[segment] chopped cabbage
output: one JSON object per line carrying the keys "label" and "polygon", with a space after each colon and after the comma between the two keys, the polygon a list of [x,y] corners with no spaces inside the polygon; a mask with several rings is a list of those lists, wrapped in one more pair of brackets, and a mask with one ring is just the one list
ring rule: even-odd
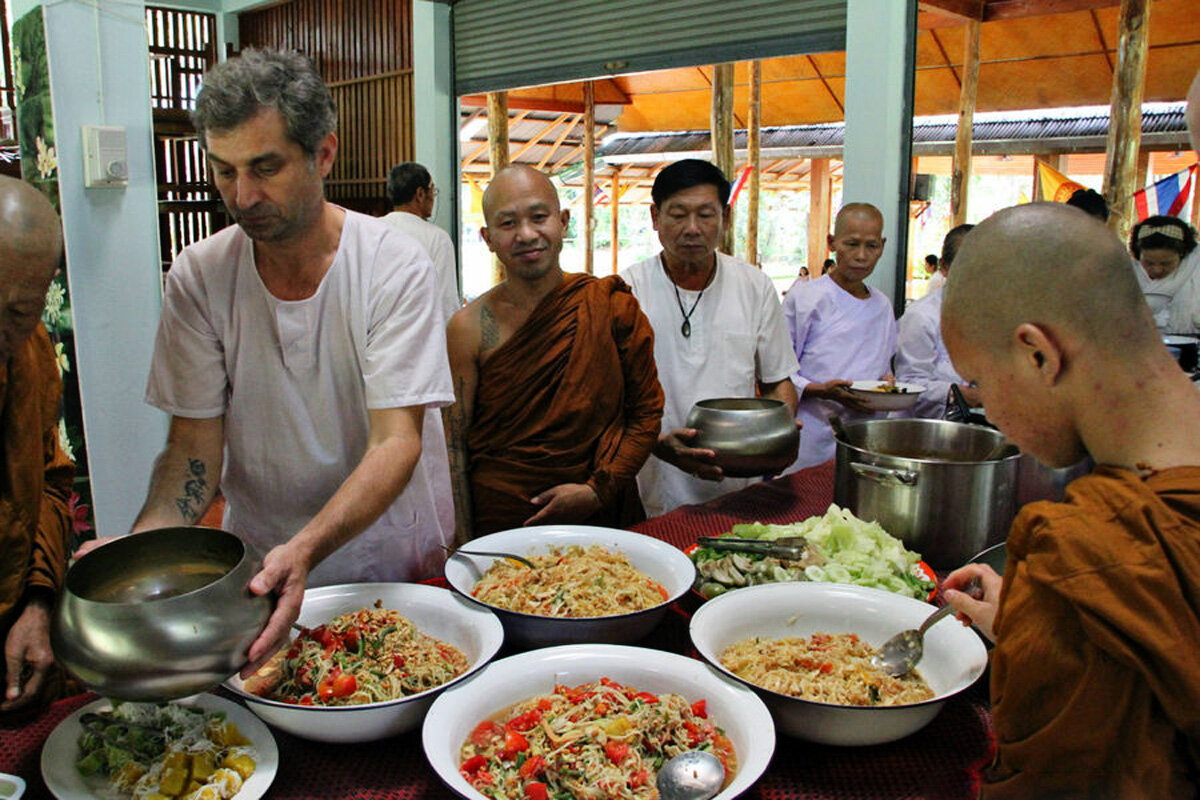
{"label": "chopped cabbage", "polygon": [[[802,572],[786,579],[844,583],[882,589],[924,600],[935,586],[918,566],[920,555],[905,548],[899,539],[889,534],[877,522],[861,520],[849,511],[832,504],[823,516],[814,516],[800,522],[783,525],[755,523],[733,525],[731,533],[734,537],[772,540],[784,537],[802,536],[823,557],[824,563],[807,565]],[[693,557],[697,562],[722,557],[723,553],[703,547],[696,550]]]}

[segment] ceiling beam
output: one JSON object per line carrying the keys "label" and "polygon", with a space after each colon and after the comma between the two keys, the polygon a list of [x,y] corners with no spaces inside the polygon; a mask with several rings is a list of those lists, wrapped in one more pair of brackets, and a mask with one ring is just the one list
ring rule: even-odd
{"label": "ceiling beam", "polygon": [[1122,0],[988,0],[982,20],[986,22],[992,21],[1081,11],[1119,6]]}
{"label": "ceiling beam", "polygon": [[963,21],[977,20],[982,21],[984,17],[985,0],[918,0],[918,11],[929,11],[957,18]]}

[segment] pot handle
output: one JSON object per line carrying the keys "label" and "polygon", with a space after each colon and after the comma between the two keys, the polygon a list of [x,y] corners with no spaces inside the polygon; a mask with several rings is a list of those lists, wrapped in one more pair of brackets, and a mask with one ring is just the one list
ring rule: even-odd
{"label": "pot handle", "polygon": [[916,486],[918,479],[918,475],[915,471],[902,470],[855,462],[850,464],[851,469],[857,475],[881,483],[908,486]]}

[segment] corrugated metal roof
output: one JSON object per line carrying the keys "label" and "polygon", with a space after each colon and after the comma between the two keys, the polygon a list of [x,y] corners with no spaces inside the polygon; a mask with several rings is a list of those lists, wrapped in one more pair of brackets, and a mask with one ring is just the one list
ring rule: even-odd
{"label": "corrugated metal roof", "polygon": [[[1054,144],[1056,149],[1078,149],[1099,146],[1102,150],[1109,126],[1109,114],[1097,111],[1071,116],[1048,112],[1044,116],[1015,119],[977,119],[973,125],[972,141],[975,152],[985,152],[989,144],[1016,143],[1027,147],[1027,152],[1037,152],[1039,143]],[[606,138],[596,152],[600,158],[708,152],[711,148],[709,131],[684,131],[680,132],[617,134]],[[761,129],[761,148],[776,156],[781,150],[798,156],[807,151],[821,152],[841,149],[844,143],[844,123],[767,127]],[[1173,104],[1169,107],[1145,109],[1142,116],[1142,135],[1148,143],[1158,139],[1160,144],[1187,143],[1187,129],[1184,104]],[[957,123],[943,118],[915,121],[913,128],[914,151],[925,154],[954,145]],[[747,132],[735,131],[735,149],[746,149]]]}

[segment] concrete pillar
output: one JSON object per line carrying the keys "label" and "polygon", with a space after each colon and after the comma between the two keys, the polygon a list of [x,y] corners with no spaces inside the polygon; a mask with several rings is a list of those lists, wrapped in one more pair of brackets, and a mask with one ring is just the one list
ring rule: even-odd
{"label": "concrete pillar", "polygon": [[907,237],[917,0],[899,0],[884,3],[873,0],[847,0],[845,131],[843,202],[870,202],[884,214],[885,251],[868,284],[888,295],[899,313],[903,309]]}
{"label": "concrete pillar", "polygon": [[413,33],[413,112],[415,143],[415,160],[428,168],[439,190],[435,213],[431,221],[445,229],[457,245],[460,231],[459,194],[460,187],[459,108],[453,85],[454,72],[451,39],[451,8],[449,4],[427,0],[413,0],[412,11]]}

